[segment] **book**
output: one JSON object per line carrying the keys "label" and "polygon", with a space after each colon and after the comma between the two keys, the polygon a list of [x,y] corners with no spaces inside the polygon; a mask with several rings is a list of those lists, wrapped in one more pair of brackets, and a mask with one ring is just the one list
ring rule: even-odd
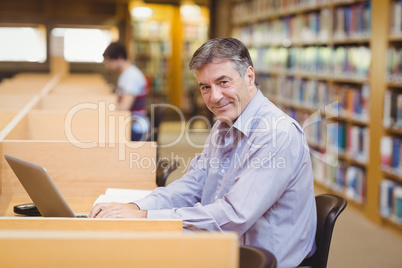
{"label": "book", "polygon": [[402,128],[402,94],[398,94],[397,97],[397,102],[396,115],[395,126],[398,128]]}
{"label": "book", "polygon": [[395,187],[393,192],[394,200],[394,206],[393,210],[394,218],[397,223],[402,223],[402,187],[398,186],[396,187]]}
{"label": "book", "polygon": [[390,91],[386,91],[384,95],[384,100],[383,115],[384,113],[383,123],[384,127],[389,127],[392,125],[391,108],[392,92]]}
{"label": "book", "polygon": [[384,217],[389,218],[392,216],[393,202],[393,191],[396,184],[393,181],[384,179],[380,183],[380,200],[379,209],[380,215]]}
{"label": "book", "polygon": [[98,204],[99,203],[108,203],[112,202],[123,203],[129,203],[134,202],[145,197],[151,193],[153,191],[149,190],[128,189],[108,188],[105,193],[101,195],[95,200],[94,205]]}
{"label": "book", "polygon": [[400,139],[393,139],[393,144],[392,161],[392,168],[394,173],[397,174],[398,174],[400,158],[399,160],[400,153],[401,141]]}
{"label": "book", "polygon": [[355,200],[356,202],[363,203],[365,200],[365,172],[362,168],[355,166],[349,166],[346,171],[346,185],[345,194],[347,198]]}
{"label": "book", "polygon": [[392,161],[392,146],[393,148],[392,142],[392,138],[387,136],[383,136],[381,140],[381,146],[380,150],[381,158],[381,166],[384,170],[388,170],[390,168]]}

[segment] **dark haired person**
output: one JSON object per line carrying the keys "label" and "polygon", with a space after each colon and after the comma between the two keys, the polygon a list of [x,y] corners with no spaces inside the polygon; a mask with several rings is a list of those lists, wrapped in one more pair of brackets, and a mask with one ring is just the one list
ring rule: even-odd
{"label": "dark haired person", "polygon": [[254,69],[248,50],[239,40],[230,38],[219,38],[208,41],[195,52],[189,66],[194,73],[205,103],[218,119],[212,128],[202,153],[194,158],[185,175],[167,186],[155,189],[149,196],[132,204],[122,204],[116,203],[95,205],[89,217],[179,218],[183,220],[184,230],[233,231],[238,233],[240,243],[267,249],[275,255],[278,261],[278,267],[297,267],[303,259],[312,255],[315,251],[316,209],[310,156],[303,131],[298,123],[280,110],[263,95],[256,85]]}
{"label": "dark haired person", "polygon": [[131,132],[131,141],[141,141],[146,140],[150,128],[146,110],[147,82],[143,73],[134,65],[128,60],[125,47],[121,44],[116,42],[117,43],[111,43],[105,50],[103,54],[104,59],[104,63],[107,69],[114,71],[119,73],[117,88],[118,100],[118,104],[117,109],[122,110],[128,110],[132,112],[132,118],[133,120]]}

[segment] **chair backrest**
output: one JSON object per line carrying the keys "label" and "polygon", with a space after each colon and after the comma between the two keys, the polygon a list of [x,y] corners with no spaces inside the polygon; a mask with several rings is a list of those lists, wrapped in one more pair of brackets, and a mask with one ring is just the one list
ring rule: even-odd
{"label": "chair backrest", "polygon": [[164,117],[166,108],[165,106],[158,106],[154,108],[150,117],[151,122],[151,126],[148,137],[148,141],[153,141],[158,142],[159,130],[159,129]]}
{"label": "chair backrest", "polygon": [[275,256],[269,251],[262,248],[255,247],[249,246],[240,246],[240,264],[239,268],[251,268],[249,267],[258,268],[276,268],[277,264],[277,261]]}
{"label": "chair backrest", "polygon": [[310,266],[313,268],[325,268],[327,264],[331,240],[334,226],[337,218],[347,205],[347,201],[343,197],[331,194],[324,194],[316,196],[317,218],[316,243],[317,249],[313,256],[309,258],[304,260],[300,266]]}

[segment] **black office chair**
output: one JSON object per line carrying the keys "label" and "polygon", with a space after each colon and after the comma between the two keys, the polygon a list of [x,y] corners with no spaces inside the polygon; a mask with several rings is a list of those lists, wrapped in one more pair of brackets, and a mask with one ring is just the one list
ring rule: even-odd
{"label": "black office chair", "polygon": [[256,247],[248,246],[240,246],[240,264],[239,268],[276,268],[277,264],[277,261],[274,255],[269,251],[265,249]]}
{"label": "black office chair", "polygon": [[156,172],[156,182],[157,186],[161,187],[162,186],[166,186],[166,182],[169,175],[176,169],[180,166],[178,162],[176,161],[159,160]]}
{"label": "black office chair", "polygon": [[159,156],[159,146],[158,141],[160,126],[163,120],[165,114],[166,106],[158,106],[153,110],[154,114],[150,116],[151,122],[151,126],[148,137],[148,141],[155,141],[157,144],[157,152],[156,159],[158,160],[158,164],[156,172],[156,182],[157,186],[166,186],[166,181],[168,177],[173,171],[179,167],[179,162],[173,161],[161,160]]}
{"label": "black office chair", "polygon": [[326,268],[329,252],[332,235],[334,226],[337,219],[341,212],[345,209],[347,205],[347,201],[343,198],[339,196],[331,194],[323,194],[315,197],[316,201],[317,213],[317,226],[316,235],[315,239],[317,248],[314,255],[304,260],[299,266],[300,267],[309,266],[313,268]]}

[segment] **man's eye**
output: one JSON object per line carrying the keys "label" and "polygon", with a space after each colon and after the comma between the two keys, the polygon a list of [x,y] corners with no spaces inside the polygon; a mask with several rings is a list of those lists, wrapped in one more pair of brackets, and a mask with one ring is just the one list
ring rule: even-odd
{"label": "man's eye", "polygon": [[220,81],[221,86],[222,85],[226,85],[230,83],[227,81]]}
{"label": "man's eye", "polygon": [[202,86],[201,88],[200,86],[200,91],[203,93],[208,91],[210,87],[208,86]]}

